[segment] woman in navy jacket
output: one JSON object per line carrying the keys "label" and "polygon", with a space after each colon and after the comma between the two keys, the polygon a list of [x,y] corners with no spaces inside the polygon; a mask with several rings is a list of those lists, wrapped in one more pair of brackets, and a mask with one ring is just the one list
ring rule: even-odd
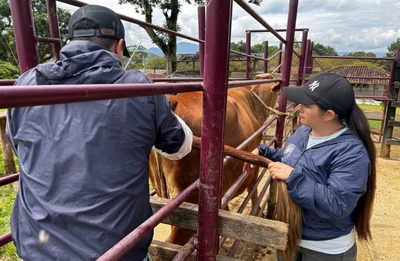
{"label": "woman in navy jacket", "polygon": [[315,260],[333,261],[340,260],[356,260],[357,253],[356,236],[360,239],[367,240],[371,239],[370,224],[376,182],[375,149],[370,135],[370,131],[367,119],[355,102],[353,88],[345,77],[331,73],[322,73],[311,79],[304,86],[285,88],[284,93],[288,100],[300,104],[299,115],[301,126],[286,142],[284,148],[273,149],[261,144],[253,153],[262,155],[276,162],[269,164],[269,170],[273,179],[286,181],[288,193],[293,202],[300,206],[303,212],[302,235],[295,259],[304,261]]}

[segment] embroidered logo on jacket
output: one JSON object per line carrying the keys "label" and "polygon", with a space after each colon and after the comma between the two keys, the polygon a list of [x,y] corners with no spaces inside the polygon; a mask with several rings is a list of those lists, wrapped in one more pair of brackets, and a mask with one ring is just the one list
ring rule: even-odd
{"label": "embroidered logo on jacket", "polygon": [[290,157],[290,156],[295,149],[297,147],[294,144],[290,143],[285,149],[283,153],[283,157],[286,158]]}

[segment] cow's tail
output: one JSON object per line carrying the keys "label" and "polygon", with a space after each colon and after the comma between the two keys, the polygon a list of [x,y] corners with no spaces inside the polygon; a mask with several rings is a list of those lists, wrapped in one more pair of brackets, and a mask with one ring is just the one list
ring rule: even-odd
{"label": "cow's tail", "polygon": [[169,198],[168,190],[167,189],[165,177],[163,173],[162,166],[162,156],[158,154],[155,150],[152,150],[150,156],[149,175],[153,186],[157,193],[158,197],[165,198]]}
{"label": "cow's tail", "polygon": [[287,261],[295,260],[294,259],[302,233],[302,209],[292,201],[287,191],[287,187],[284,181],[277,181],[277,195],[275,208],[274,210],[273,219],[281,221],[286,223],[289,225],[288,232],[288,242],[285,250],[283,253],[283,260]]}

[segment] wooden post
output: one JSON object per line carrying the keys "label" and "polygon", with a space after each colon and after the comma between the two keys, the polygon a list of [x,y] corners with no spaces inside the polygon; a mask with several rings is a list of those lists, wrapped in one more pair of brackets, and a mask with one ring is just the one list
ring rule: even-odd
{"label": "wooden post", "polygon": [[13,153],[11,147],[6,138],[5,132],[6,126],[6,117],[5,113],[0,113],[0,132],[1,136],[2,152],[5,163],[5,169],[6,175],[14,173],[16,173],[16,169],[15,162],[13,157]]}

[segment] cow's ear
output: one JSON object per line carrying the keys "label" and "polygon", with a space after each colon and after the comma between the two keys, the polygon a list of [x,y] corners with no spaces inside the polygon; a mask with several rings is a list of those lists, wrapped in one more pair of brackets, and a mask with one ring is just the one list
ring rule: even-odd
{"label": "cow's ear", "polygon": [[173,111],[175,111],[176,107],[178,103],[178,101],[173,97],[175,96],[171,96],[169,97],[171,109]]}
{"label": "cow's ear", "polygon": [[270,92],[278,92],[280,89],[281,83],[279,82],[273,82],[270,89]]}

